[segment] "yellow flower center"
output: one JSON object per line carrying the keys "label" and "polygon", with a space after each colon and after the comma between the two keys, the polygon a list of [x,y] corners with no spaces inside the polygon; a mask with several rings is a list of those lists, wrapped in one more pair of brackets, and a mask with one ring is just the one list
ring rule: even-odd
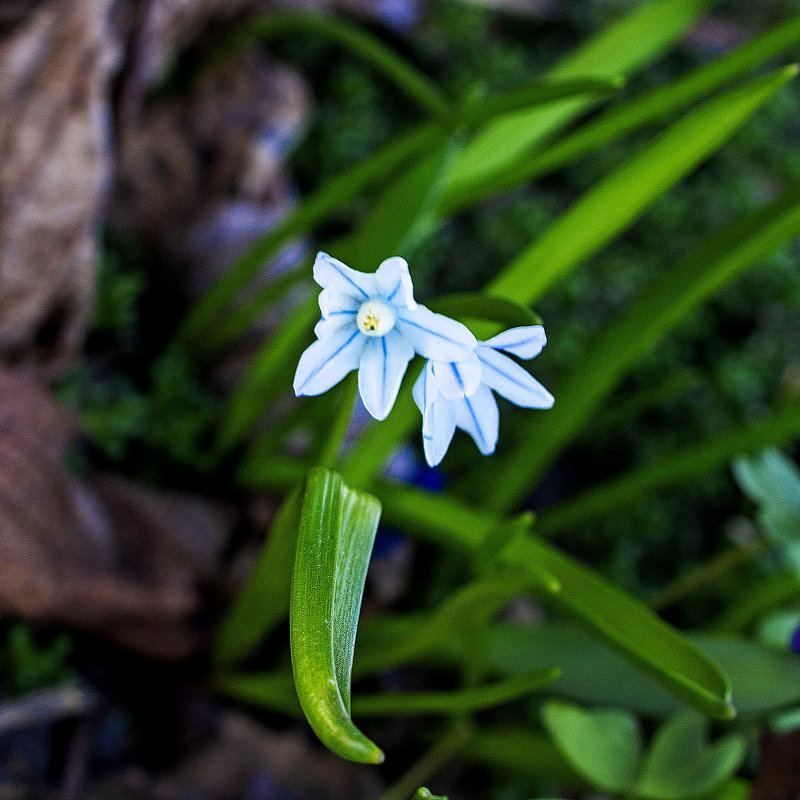
{"label": "yellow flower center", "polygon": [[396,312],[390,304],[379,298],[371,298],[363,303],[359,309],[357,316],[357,326],[362,333],[368,336],[384,336],[394,327],[396,319]]}

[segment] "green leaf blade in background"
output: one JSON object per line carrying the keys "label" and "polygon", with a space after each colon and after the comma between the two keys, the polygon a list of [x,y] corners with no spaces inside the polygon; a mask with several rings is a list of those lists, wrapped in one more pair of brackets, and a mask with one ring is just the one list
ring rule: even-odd
{"label": "green leaf blade in background", "polygon": [[[702,0],[657,0],[634,10],[630,15],[604,30],[545,74],[544,79],[561,81],[581,78],[614,79],[632,72],[657,58],[668,49],[697,18],[707,3]],[[474,187],[492,179],[492,175],[574,119],[579,114],[590,109],[597,101],[586,97],[569,99],[546,107],[520,111],[493,121],[471,141],[455,166],[445,197],[456,197],[474,192]]]}
{"label": "green leaf blade in background", "polygon": [[[514,507],[543,472],[595,417],[603,402],[642,355],[704,301],[747,269],[800,234],[800,189],[793,189],[768,206],[747,213],[706,239],[690,254],[674,267],[658,276],[645,291],[608,325],[577,360],[563,385],[556,389],[557,402],[547,415],[531,415],[523,422],[518,445],[510,452],[498,457],[491,503],[494,508],[507,510]],[[536,442],[536,448],[529,448],[526,442]]]}
{"label": "green leaf blade in background", "polygon": [[562,701],[549,701],[542,707],[542,721],[552,740],[562,755],[578,773],[595,786],[603,790],[626,795],[633,786],[643,749],[642,733],[637,720],[632,714],[619,710],[598,710],[588,711]]}
{"label": "green leaf blade in background", "polygon": [[488,180],[463,188],[458,194],[446,193],[439,211],[441,215],[446,216],[472,205],[489,195],[517,186],[570,164],[620,137],[666,119],[751,71],[770,59],[800,44],[800,16],[777,25],[760,36],[722,54],[717,59],[673,80],[665,85],[611,108],[554,141],[533,149],[531,153],[510,161],[505,167],[494,172]]}
{"label": "green leaf blade in background", "polygon": [[797,74],[797,67],[790,66],[760,77],[709,101],[684,116],[651,144],[588,191],[546,230],[539,240],[512,262],[488,287],[489,293],[525,304],[532,304],[571,269],[603,246],[629,225],[668,189],[714,152],[765,102]]}
{"label": "green leaf blade in background", "polygon": [[229,609],[218,630],[214,648],[214,662],[218,668],[228,668],[240,662],[255,649],[277,623],[288,615],[291,579],[300,517],[301,488],[297,488],[286,497],[273,522],[267,539],[263,546],[256,566]]}
{"label": "green leaf blade in background", "polygon": [[[730,719],[735,713],[732,703],[729,681],[716,665],[677,630],[663,621],[644,605],[617,588],[589,569],[579,564],[537,538],[530,536],[519,536],[507,546],[501,558],[525,571],[531,563],[552,575],[560,584],[560,592],[540,595],[543,601],[573,617],[688,703],[702,712],[721,719]],[[529,591],[537,595],[537,586],[532,584]]]}
{"label": "green leaf blade in background", "polygon": [[349,690],[355,632],[366,570],[380,514],[380,507],[376,499],[347,490],[337,474],[321,468],[310,470],[302,506],[290,604],[290,640],[293,672],[298,696],[305,715],[320,740],[341,757],[362,763],[381,763],[383,753],[355,727],[349,715]]}

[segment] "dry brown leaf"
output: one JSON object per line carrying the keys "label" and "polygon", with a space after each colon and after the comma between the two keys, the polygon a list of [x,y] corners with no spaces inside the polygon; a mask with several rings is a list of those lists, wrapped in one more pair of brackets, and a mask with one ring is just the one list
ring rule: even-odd
{"label": "dry brown leaf", "polygon": [[58,623],[99,632],[148,655],[168,659],[185,657],[201,643],[201,632],[191,620],[200,607],[200,586],[214,579],[220,551],[237,519],[231,510],[200,497],[145,488],[115,476],[98,476],[82,481],[70,475],[62,464],[73,429],[68,415],[56,407],[47,393],[27,378],[0,367],[0,612],[39,622]]}
{"label": "dry brown leaf", "polygon": [[114,47],[105,27],[111,0],[52,0],[41,4],[0,43],[0,189],[0,354],[54,368],[72,356],[82,341],[91,300],[94,242],[99,208],[110,173],[107,96],[109,79],[114,61]]}

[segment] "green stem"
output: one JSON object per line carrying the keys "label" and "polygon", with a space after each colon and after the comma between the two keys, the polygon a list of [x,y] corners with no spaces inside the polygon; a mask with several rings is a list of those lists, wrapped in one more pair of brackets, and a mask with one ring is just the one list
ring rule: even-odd
{"label": "green stem", "polygon": [[338,456],[350,422],[358,393],[358,386],[357,373],[353,372],[346,379],[341,391],[338,410],[331,426],[329,435],[318,458],[318,466],[333,468]]}

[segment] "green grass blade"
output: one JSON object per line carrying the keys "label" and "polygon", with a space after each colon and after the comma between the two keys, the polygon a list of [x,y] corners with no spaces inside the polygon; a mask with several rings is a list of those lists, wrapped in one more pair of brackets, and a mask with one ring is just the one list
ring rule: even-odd
{"label": "green grass blade", "polygon": [[498,459],[493,475],[492,508],[512,509],[552,462],[580,433],[638,359],[689,313],[731,280],[800,233],[800,189],[794,189],[767,207],[747,213],[705,240],[689,256],[654,280],[647,290],[608,326],[577,361],[564,384],[555,390],[556,404],[546,415],[530,415],[521,428],[519,442],[512,451]]}
{"label": "green grass blade", "polygon": [[537,521],[537,533],[550,536],[572,527],[591,521],[654,491],[687,482],[707,473],[726,466],[730,461],[738,456],[756,452],[770,445],[778,445],[800,437],[800,406],[796,405],[775,413],[762,421],[744,425],[675,452],[654,463],[639,467],[624,475],[593,488],[573,499],[541,513]]}
{"label": "green grass blade", "polygon": [[340,476],[322,468],[310,470],[302,505],[290,603],[290,641],[293,673],[298,698],[311,727],[324,744],[341,757],[362,763],[381,763],[383,753],[354,726],[349,714],[349,686],[356,624],[362,596],[364,579],[380,514],[380,504],[373,498],[353,492],[343,485]]}
{"label": "green grass blade", "polygon": [[436,715],[449,716],[480,711],[525,697],[539,690],[559,677],[559,669],[552,668],[532,672],[490,684],[451,691],[385,693],[373,695],[356,695],[353,699],[354,712],[358,717],[377,716]]}
{"label": "green grass blade", "polygon": [[412,800],[449,800],[446,796],[437,795],[433,795],[428,789],[424,787],[420,787],[415,793]]}
{"label": "green grass blade", "polygon": [[231,667],[246,658],[273,628],[288,615],[290,589],[299,522],[302,488],[297,488],[287,496],[276,516],[255,568],[224,618],[217,634],[213,653],[215,665],[220,668]]}
{"label": "green grass blade", "polygon": [[541,324],[541,318],[527,307],[504,298],[494,297],[481,293],[457,293],[439,297],[428,303],[428,307],[432,310],[460,320],[473,320],[486,321],[498,323],[506,327],[527,326]]}
{"label": "green grass blade", "polygon": [[[614,79],[631,73],[656,59],[667,50],[698,16],[706,4],[701,0],[658,0],[637,8],[629,15],[599,34],[545,74],[545,79],[560,81],[583,78]],[[472,140],[455,167],[447,193],[448,198],[475,191],[476,186],[490,181],[494,174],[554,133],[597,102],[596,98],[578,97],[541,108],[537,107],[513,113],[492,122]]]}
{"label": "green grass blade", "polygon": [[[718,718],[729,719],[734,715],[729,682],[718,667],[680,633],[657,617],[651,610],[590,570],[574,561],[539,539],[529,536],[519,537],[506,548],[505,558],[524,571],[529,564],[535,564],[554,576],[561,584],[561,592],[542,595],[542,600],[572,617],[692,706],[705,713]],[[529,588],[535,594],[539,593],[535,585]]]}
{"label": "green grass blade", "polygon": [[597,251],[628,226],[665,192],[721,146],[754,112],[796,74],[798,68],[790,66],[749,82],[708,102],[684,116],[648,147],[628,161],[587,192],[545,232],[539,240],[510,264],[489,286],[489,293],[526,304],[532,304],[549,288],[579,263]]}
{"label": "green grass blade", "polygon": [[228,56],[255,41],[284,37],[288,34],[311,34],[325,38],[347,49],[367,62],[378,72],[392,82],[423,110],[432,116],[448,119],[451,112],[450,105],[430,79],[378,39],[362,28],[329,15],[296,9],[268,13],[245,23],[235,33],[222,43],[212,57],[212,62]]}
{"label": "green grass blade", "polygon": [[490,180],[470,187],[463,187],[459,193],[448,192],[443,199],[438,213],[446,216],[472,205],[488,195],[508,189],[551,172],[572,162],[620,137],[662,120],[689,107],[692,103],[709,95],[779,54],[800,43],[800,17],[795,17],[730,51],[708,64],[699,67],[666,85],[608,110],[555,141],[511,162],[502,170],[497,171]]}
{"label": "green grass blade", "polygon": [[321,188],[309,196],[274,228],[255,242],[193,308],[183,324],[179,333],[180,340],[189,346],[196,341],[204,341],[219,315],[235,296],[282,247],[293,238],[308,231],[334,213],[339,211],[356,197],[385,180],[407,161],[433,144],[441,135],[439,128],[432,124],[424,124],[396,138],[375,154],[329,181]]}

